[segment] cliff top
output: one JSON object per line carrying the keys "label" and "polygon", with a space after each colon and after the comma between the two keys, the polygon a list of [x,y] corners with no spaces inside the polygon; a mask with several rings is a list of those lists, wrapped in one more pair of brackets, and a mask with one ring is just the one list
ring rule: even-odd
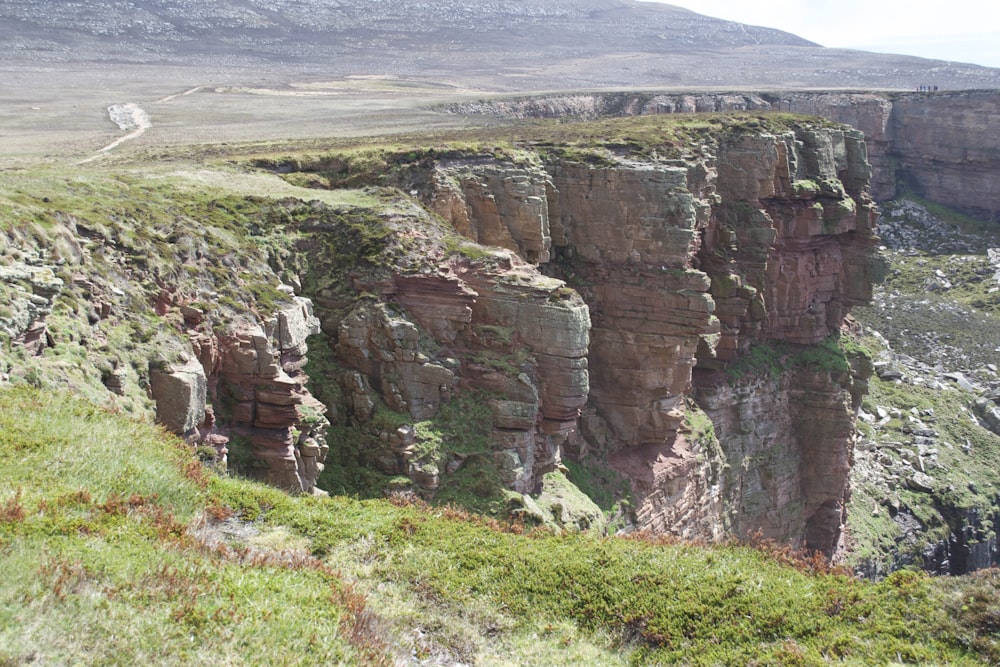
{"label": "cliff top", "polygon": [[195,456],[156,428],[92,406],[66,395],[23,389],[0,391],[0,453],[8,463],[0,474],[0,568],[8,622],[0,626],[0,657],[9,662],[144,662],[155,666],[194,661],[314,663],[318,660],[364,665],[386,665],[415,656],[443,662],[622,664],[627,660],[675,663],[693,654],[721,663],[824,661],[832,655],[849,662],[876,664],[895,660],[954,665],[996,660],[991,621],[998,585],[997,576],[934,579],[903,571],[878,584],[828,573],[814,562],[798,561],[774,546],[706,548],[637,539],[606,540],[579,534],[522,533],[457,512],[346,498],[293,498],[260,485],[202,474]]}

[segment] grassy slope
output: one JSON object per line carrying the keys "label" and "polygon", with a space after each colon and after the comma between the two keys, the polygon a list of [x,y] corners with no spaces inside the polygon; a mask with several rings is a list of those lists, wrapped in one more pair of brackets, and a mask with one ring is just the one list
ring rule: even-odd
{"label": "grassy slope", "polygon": [[[947,542],[950,531],[973,531],[966,517],[980,515],[987,538],[993,536],[990,517],[995,508],[1000,482],[996,462],[1000,457],[1000,438],[977,423],[970,410],[976,395],[945,379],[941,390],[913,383],[885,381],[873,376],[863,409],[873,414],[880,408],[900,411],[900,416],[881,426],[861,424],[859,465],[853,474],[848,520],[854,543],[850,561],[854,564],[877,563],[890,568],[894,562],[923,563],[923,551],[936,542]],[[892,366],[906,370],[906,375],[927,380],[942,375],[932,367],[961,372],[987,386],[996,383],[997,375],[985,366],[996,361],[1000,332],[995,279],[985,249],[1000,246],[1000,237],[994,225],[969,219],[943,207],[913,197],[912,202],[927,210],[920,214],[891,212],[903,209],[900,203],[886,203],[882,209],[898,232],[887,232],[887,239],[894,247],[884,253],[892,266],[885,284],[878,288],[875,305],[855,310],[858,321],[884,335],[894,352],[907,354],[926,364],[922,369],[906,369],[898,359]],[[937,457],[925,470],[936,482],[931,492],[909,487],[906,479],[914,472],[902,456],[919,450],[912,442],[910,415],[917,415],[940,435],[933,447]],[[922,525],[921,534],[913,540],[893,517],[900,511],[913,515]],[[863,340],[879,358],[893,358],[874,337]],[[953,285],[946,289],[927,287],[944,281]],[[899,229],[911,239],[900,241]],[[983,536],[971,535],[970,542],[978,542]],[[899,477],[900,468],[910,472]]]}
{"label": "grassy slope", "polygon": [[[997,583],[989,573],[974,579],[931,581],[905,572],[876,585],[811,573],[745,548],[705,549],[578,536],[520,535],[496,530],[450,511],[394,506],[383,501],[291,499],[273,490],[221,478],[200,483],[188,460],[161,431],[56,395],[42,395],[23,388],[0,392],[0,665],[26,662],[104,664],[247,664],[378,663],[384,653],[490,664],[611,664],[656,662],[806,664],[837,660],[860,665],[896,661],[970,664],[997,659]],[[268,177],[173,169],[159,177],[40,171],[6,173],[0,191],[0,211],[7,222],[58,245],[48,214],[70,211],[85,224],[166,275],[174,269],[166,259],[173,231],[215,250],[212,261],[243,249],[232,222],[246,193],[266,191],[348,205],[368,204],[365,192],[302,191]],[[598,160],[603,142],[644,145],[658,130],[649,124],[610,123],[590,126],[593,136],[568,135],[577,150]],[[244,522],[236,544],[222,548],[188,535],[206,516],[223,517],[230,506]],[[720,130],[719,123],[698,123],[660,140],[664,150],[686,146],[694,135]],[[356,170],[362,181],[399,151],[359,155]],[[80,348],[67,369],[85,357],[84,342],[70,331],[54,352]],[[70,329],[80,312],[55,313],[49,324]],[[352,582],[383,620],[373,619],[346,581]],[[163,323],[153,317],[140,328],[155,333]],[[99,379],[89,378],[73,387],[99,387]]]}
{"label": "grassy slope", "polygon": [[[904,571],[876,584],[818,572],[773,552],[730,546],[714,548],[546,533],[522,534],[446,509],[337,498],[292,498],[270,488],[201,473],[191,454],[159,429],[65,396],[21,387],[0,392],[0,627],[0,664],[195,664],[379,664],[389,655],[459,660],[481,664],[647,664],[652,663],[739,664],[883,664],[901,659],[909,663],[970,664],[997,659],[1000,580],[993,574],[944,582]],[[246,536],[227,546],[209,538],[205,525],[234,511]]]}
{"label": "grassy slope", "polygon": [[0,664],[246,664],[252,662],[275,665],[357,663],[370,648],[361,642],[352,647],[350,632],[361,610],[342,580],[304,553],[271,554],[214,547],[192,537],[190,530],[201,523],[213,500],[207,479],[189,451],[156,426],[136,422],[65,396],[20,388],[0,392],[0,457],[3,461],[0,518]]}

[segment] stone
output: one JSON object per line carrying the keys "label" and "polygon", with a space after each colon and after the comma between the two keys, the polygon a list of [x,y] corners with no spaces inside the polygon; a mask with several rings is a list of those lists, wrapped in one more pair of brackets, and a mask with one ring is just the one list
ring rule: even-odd
{"label": "stone", "polygon": [[968,380],[963,373],[957,372],[943,373],[944,378],[951,380],[957,384],[963,390],[971,392],[978,392],[980,389]]}
{"label": "stone", "polygon": [[278,310],[278,339],[279,349],[283,351],[294,350],[303,345],[308,337],[320,333],[319,320],[313,314],[311,301],[301,297],[293,297],[294,305]]}
{"label": "stone", "polygon": [[204,419],[207,396],[207,380],[204,370],[198,361],[193,359],[183,364],[167,366],[163,368],[150,367],[150,384],[152,396],[156,404],[156,419],[167,429],[180,435],[189,434]]}
{"label": "stone", "polygon": [[[710,540],[757,534],[832,555],[841,533],[855,438],[855,415],[871,368],[858,363],[848,370],[821,370],[790,366],[727,374],[757,346],[775,341],[811,347],[840,332],[850,308],[868,301],[878,268],[875,258],[874,206],[867,190],[872,176],[862,133],[845,127],[803,127],[778,133],[746,132],[692,148],[690,156],[667,162],[613,156],[597,165],[539,156],[515,164],[486,155],[424,162],[402,183],[440,217],[418,208],[399,215],[408,245],[392,246],[404,259],[380,271],[352,273],[353,288],[367,296],[350,302],[333,295],[319,307],[324,330],[334,338],[344,416],[375,432],[372,420],[378,402],[417,421],[431,419],[459,392],[489,392],[493,456],[505,486],[515,494],[537,490],[566,456],[601,455],[632,484],[636,526],[653,532]],[[274,392],[267,383],[284,373],[296,383],[302,370],[280,354],[276,371],[269,328],[276,328],[280,351],[303,354],[295,316],[244,334],[221,357],[222,368],[254,387],[254,424],[278,423],[300,390]],[[388,453],[378,452],[386,468],[406,473],[429,493],[460,468],[458,460],[412,461],[413,449],[391,429],[380,426]],[[751,108],[748,95],[657,96],[656,109]],[[427,239],[441,233],[441,218],[471,240],[499,247],[441,251]],[[559,500],[529,508],[566,524],[570,506]],[[310,444],[298,456],[315,453]]]}
{"label": "stone", "polygon": [[933,491],[935,487],[935,482],[933,478],[926,474],[918,471],[908,478],[907,485],[914,490],[929,493]]}
{"label": "stone", "polygon": [[323,416],[327,407],[314,398],[305,387],[308,379],[302,372],[307,351],[306,338],[318,332],[318,320],[313,314],[311,300],[292,296],[293,303],[279,310],[275,317],[260,321],[238,320],[224,330],[215,334],[193,331],[189,334],[196,359],[188,363],[199,368],[208,385],[211,400],[229,404],[228,422],[218,427],[201,424],[199,437],[202,442],[229,437],[218,430],[249,434],[253,453],[259,465],[251,466],[249,473],[266,481],[295,492],[313,493],[328,449],[325,440],[325,431],[330,422]]}

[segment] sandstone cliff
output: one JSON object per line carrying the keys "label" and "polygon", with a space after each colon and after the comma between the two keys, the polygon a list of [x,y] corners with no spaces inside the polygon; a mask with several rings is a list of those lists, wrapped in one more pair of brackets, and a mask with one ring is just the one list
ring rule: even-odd
{"label": "sandstone cliff", "polygon": [[[205,202],[189,194],[161,200],[160,185],[113,177],[73,186],[84,204],[62,201],[63,211],[37,191],[66,192],[50,174],[42,174],[23,192],[6,184],[6,193],[20,203],[9,208],[0,240],[0,294],[3,298],[0,328],[9,345],[0,357],[0,381],[67,386],[95,401],[139,415],[151,414],[164,426],[198,447],[203,459],[223,468],[228,465],[297,493],[313,491],[326,453],[324,406],[309,395],[304,372],[307,337],[319,331],[309,300],[293,295],[239,230],[245,203],[215,199]],[[44,206],[23,206],[25,197]]]}
{"label": "sandstone cliff", "polygon": [[[378,457],[384,471],[406,475],[432,493],[468,461],[452,451],[430,465],[420,461],[414,422],[427,419],[464,388],[491,391],[492,457],[509,489],[534,492],[563,456],[609,466],[630,480],[638,528],[707,539],[758,534],[832,554],[840,533],[853,447],[854,413],[868,368],[852,368],[834,341],[852,305],[868,301],[875,272],[872,202],[867,193],[870,171],[860,131],[803,122],[766,128],[758,121],[709,134],[680,152],[664,143],[656,155],[625,148],[551,146],[503,157],[449,153],[397,168],[388,179],[416,192],[439,217],[472,240],[504,248],[475,261],[424,248],[424,265],[358,286],[378,297],[341,317],[336,302],[311,293],[330,320],[323,328],[333,335],[344,405],[354,423],[372,423],[379,403],[410,419],[393,434],[381,427],[391,455]],[[429,228],[414,214],[409,229]],[[493,369],[482,363],[485,351],[493,355]],[[330,183],[344,176],[328,172]]]}
{"label": "sandstone cliff", "polygon": [[[632,498],[613,521],[645,530],[708,539],[757,534],[830,554],[840,534],[854,434],[854,412],[868,369],[847,359],[835,340],[852,305],[867,301],[875,271],[870,174],[862,133],[844,126],[792,117],[713,119],[665,123],[657,118],[540,129],[541,140],[383,152],[375,159],[341,154],[262,161],[298,184],[386,184],[344,196],[276,200],[216,195],[188,202],[160,185],[111,180],[106,210],[53,215],[60,225],[32,240],[8,233],[3,287],[13,306],[1,322],[18,353],[5,356],[4,374],[12,380],[45,383],[65,372],[67,349],[98,372],[65,378],[89,393],[101,389],[134,412],[152,408],[163,425],[187,437],[208,458],[296,491],[414,494],[554,526],[604,529],[605,512],[566,479],[584,484],[581,470],[625,478]],[[131,210],[120,201],[150,202]]]}
{"label": "sandstone cliff", "polygon": [[485,113],[517,118],[598,117],[704,112],[775,111],[814,115],[853,126],[864,133],[872,172],[870,192],[878,202],[895,198],[900,181],[918,195],[981,219],[1000,220],[1000,195],[996,187],[1000,173],[1000,122],[997,111],[1000,97],[995,91],[974,90],[925,93],[836,92],[726,93],[604,93],[527,97],[451,105],[450,110],[457,113]]}
{"label": "sandstone cliff", "polygon": [[[705,538],[756,533],[831,553],[839,534],[853,445],[852,378],[848,370],[777,369],[777,377],[734,381],[719,371],[749,352],[752,345],[772,341],[812,346],[837,333],[850,306],[870,299],[873,207],[866,193],[869,170],[860,133],[838,129],[801,129],[784,133],[756,132],[722,137],[717,145],[682,165],[624,159],[605,167],[558,159],[533,168],[489,165],[441,163],[437,183],[463,183],[464,208],[454,206],[455,188],[439,187],[429,203],[468,229],[536,259],[544,271],[569,279],[588,303],[591,319],[589,414],[569,444],[574,451],[598,451],[633,483],[639,527]],[[684,434],[689,399],[693,399],[706,411],[722,446],[716,452]]]}

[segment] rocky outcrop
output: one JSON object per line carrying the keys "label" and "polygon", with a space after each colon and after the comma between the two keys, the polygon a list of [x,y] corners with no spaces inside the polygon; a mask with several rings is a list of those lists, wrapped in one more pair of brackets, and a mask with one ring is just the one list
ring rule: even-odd
{"label": "rocky outcrop", "polygon": [[780,108],[798,113],[810,113],[851,125],[865,132],[874,173],[872,192],[878,200],[888,200],[896,197],[898,181],[923,197],[982,219],[1000,220],[1000,192],[996,190],[997,175],[1000,171],[997,112],[1000,96],[991,91],[885,94],[850,93],[812,94],[784,94],[777,103]]}
{"label": "rocky outcrop", "polygon": [[[775,357],[775,365],[836,335],[851,306],[870,300],[874,266],[874,207],[866,191],[871,177],[863,137],[858,131],[813,126],[779,132],[736,132],[684,162],[660,163],[629,158],[601,167],[567,160],[514,164],[487,160],[441,161],[424,200],[466,234],[532,256],[544,272],[564,279],[578,291],[590,310],[590,346],[574,345],[553,355],[561,373],[558,416],[552,412],[551,371],[539,383],[542,432],[565,432],[565,451],[599,453],[632,482],[639,528],[713,540],[727,534],[759,534],[831,554],[840,534],[852,455],[856,387],[841,354],[837,369],[791,366],[773,377],[757,368],[749,380],[735,380],[724,371],[762,343],[793,345]],[[537,341],[562,338],[565,322],[544,321],[520,300],[489,295],[492,276],[464,279],[478,295],[472,309],[479,321],[505,326]],[[718,440],[691,431],[689,399],[698,401],[714,425]],[[580,373],[573,375],[573,363],[590,376],[585,411]],[[551,239],[551,260],[545,263],[544,240]]]}
{"label": "rocky outcrop", "polygon": [[0,314],[0,334],[9,339],[13,345],[22,346],[29,355],[36,356],[52,343],[47,330],[46,317],[51,311],[56,298],[64,286],[64,281],[55,274],[56,267],[37,254],[33,254],[9,265],[0,267],[0,293],[3,297],[4,307]]}
{"label": "rocky outcrop", "polygon": [[[868,300],[874,272],[870,172],[860,131],[781,116],[659,128],[654,123],[623,124],[624,143],[588,137],[566,144],[469,151],[450,148],[404,152],[362,164],[347,156],[323,157],[310,182],[365,182],[364,168],[381,170],[369,181],[401,187],[360,192],[372,209],[287,199],[229,207],[210,202],[170,221],[170,244],[135,221],[140,252],[120,253],[114,244],[123,234],[95,219],[79,226],[103,266],[69,285],[75,296],[58,324],[64,340],[99,344],[101,389],[127,399],[148,389],[162,424],[242,471],[294,491],[313,492],[331,444],[330,488],[369,493],[395,491],[558,523],[595,526],[592,507],[557,510],[564,456],[612,467],[631,483],[635,528],[707,539],[758,533],[829,553],[839,534],[851,455],[856,386],[832,342],[852,305]],[[237,234],[237,227],[205,231],[220,210],[227,224],[236,216],[248,237],[213,254],[209,237]],[[321,334],[310,375],[305,372],[308,337]],[[548,493],[539,513],[532,508],[538,492]],[[73,318],[86,311],[92,327]],[[142,308],[144,322],[126,320]],[[141,287],[122,291],[138,275]]]}
{"label": "rocky outcrop", "polygon": [[589,392],[587,361],[590,321],[587,307],[563,281],[546,277],[510,252],[495,252],[476,262],[457,256],[442,260],[433,272],[396,274],[388,281],[369,287],[380,290],[384,300],[358,300],[345,317],[329,313],[324,328],[336,330],[335,358],[344,370],[340,378],[346,415],[362,428],[376,423],[378,404],[401,416],[401,423],[379,434],[390,450],[377,458],[377,466],[387,474],[408,475],[423,492],[434,493],[448,474],[459,471],[465,460],[464,453],[450,454],[445,450],[429,452],[420,422],[432,423],[442,407],[460,392],[475,392],[485,398],[489,409],[490,450],[487,454],[509,488],[523,494],[540,486],[544,475],[558,467],[561,445],[574,429]]}
{"label": "rocky outcrop", "polygon": [[[628,458],[650,458],[649,463],[683,460],[684,443],[678,431],[685,417],[684,399],[694,379],[696,397],[717,427],[722,460],[705,465],[731,471],[719,486],[722,504],[732,512],[731,531],[741,534],[759,533],[831,553],[840,529],[851,455],[853,415],[843,382],[795,371],[784,386],[755,386],[738,401],[740,391],[711,371],[739,359],[756,343],[772,340],[811,346],[837,332],[849,307],[870,299],[873,208],[865,193],[868,170],[860,133],[823,130],[784,135],[750,134],[721,142],[717,153],[690,170],[658,169],[637,179],[628,169],[619,170],[605,191],[603,170],[555,169],[561,218],[570,230],[565,237],[573,256],[561,267],[581,277],[594,320],[591,399],[610,428],[612,460],[626,470],[636,467]],[[661,512],[647,512],[646,498],[657,499],[658,488],[648,489],[639,509],[640,525],[675,532],[690,532],[691,518],[668,525]],[[660,472],[657,488],[676,486],[679,479],[702,488],[708,486],[680,465],[675,478]],[[714,396],[722,395],[722,404],[742,411],[724,416]],[[618,211],[601,210],[603,201],[617,201]],[[696,504],[714,505],[698,492],[692,492]],[[805,428],[826,412],[818,431]],[[667,189],[650,193],[650,183]]]}
{"label": "rocky outcrop", "polygon": [[836,547],[844,521],[849,472],[853,462],[854,418],[856,407],[852,401],[853,378],[849,372],[793,368],[771,369],[769,373],[713,384],[706,380],[699,381],[695,396],[713,424],[728,464],[726,472],[727,519],[734,535],[755,535],[830,554]]}
{"label": "rocky outcrop", "polygon": [[897,187],[896,166],[892,158],[893,150],[892,125],[894,105],[887,96],[874,93],[831,93],[799,94],[787,93],[780,96],[771,97],[772,105],[778,110],[819,116],[848,125],[863,131],[872,173],[870,191],[873,197],[879,201],[891,199],[895,196]]}
{"label": "rocky outcrop", "polygon": [[920,195],[982,219],[1000,222],[1000,189],[997,184],[1000,170],[1000,134],[997,127],[1000,114],[1000,94],[993,92],[906,95],[893,100],[890,156],[898,159],[901,178]]}
{"label": "rocky outcrop", "polygon": [[628,116],[673,113],[721,112],[770,110],[773,105],[760,95],[736,93],[620,93],[597,93],[562,94],[454,103],[446,107],[451,113],[497,115],[519,119],[538,118],[558,118],[571,117],[589,119],[611,116]]}
{"label": "rocky outcrop", "polygon": [[483,245],[504,247],[518,252],[520,256],[532,263],[549,262],[551,243],[548,215],[546,179],[539,168],[515,170],[487,161],[451,161],[435,172],[434,198],[430,206],[461,234]]}
{"label": "rocky outcrop", "polygon": [[995,91],[976,90],[964,92],[905,93],[793,92],[752,94],[610,93],[538,96],[453,105],[449,110],[460,113],[485,113],[517,118],[575,117],[583,118],[680,113],[746,111],[778,111],[819,116],[852,126],[864,132],[871,169],[870,193],[878,202],[895,198],[900,181],[921,196],[982,219],[1000,220],[1000,194],[996,187],[1000,170],[997,111],[1000,97]]}
{"label": "rocky outcrop", "polygon": [[191,434],[197,426],[205,420],[207,392],[207,382],[205,372],[200,363],[193,358],[181,364],[171,364],[161,367],[151,367],[150,372],[150,390],[156,404],[157,421],[169,430],[182,435]]}
{"label": "rocky outcrop", "polygon": [[214,333],[204,330],[204,313],[189,305],[181,305],[193,354],[178,362],[150,368],[150,392],[156,403],[156,419],[170,430],[185,437],[189,442],[213,447],[223,463],[234,446],[244,448],[250,459],[232,465],[244,467],[240,471],[294,492],[313,492],[327,452],[325,406],[311,395],[306,386],[308,379],[304,372],[307,336],[319,333],[319,323],[308,299],[290,296],[290,304],[279,309],[274,316],[255,321],[243,320]]}

